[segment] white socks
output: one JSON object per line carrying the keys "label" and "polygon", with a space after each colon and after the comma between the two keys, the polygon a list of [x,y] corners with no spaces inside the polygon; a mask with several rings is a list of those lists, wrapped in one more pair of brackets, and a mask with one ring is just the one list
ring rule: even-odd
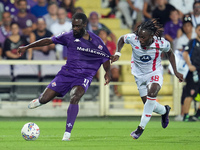
{"label": "white socks", "polygon": [[151,97],[147,96],[147,99],[145,104],[144,105],[143,113],[141,119],[140,125],[138,125],[144,129],[149,121],[150,121],[152,114],[152,112],[155,112],[162,115],[166,113],[166,108],[162,105],[157,102],[156,101],[156,97]]}
{"label": "white socks", "polygon": [[145,104],[144,105],[143,113],[141,119],[140,125],[138,125],[144,129],[148,122],[149,122],[152,115],[152,113],[155,107],[156,103],[156,97],[152,98],[154,97],[148,97],[147,95],[147,99]]}
{"label": "white socks", "polygon": [[153,111],[154,112],[158,114],[162,115],[166,113],[166,109],[165,106],[162,105],[157,102],[156,103],[156,104]]}

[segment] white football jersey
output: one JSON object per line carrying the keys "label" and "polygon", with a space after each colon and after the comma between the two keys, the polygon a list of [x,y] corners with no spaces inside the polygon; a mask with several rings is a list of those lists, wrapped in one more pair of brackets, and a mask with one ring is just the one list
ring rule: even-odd
{"label": "white football jersey", "polygon": [[124,42],[128,44],[131,44],[132,48],[131,70],[131,72],[135,77],[150,73],[154,71],[158,71],[158,70],[162,71],[163,69],[162,65],[161,64],[161,53],[164,52],[168,52],[170,49],[170,43],[166,40],[164,38],[158,39],[156,36],[152,38],[154,38],[154,42],[149,46],[144,49],[141,47],[140,42],[137,36],[133,33],[132,34],[128,34],[124,35]]}

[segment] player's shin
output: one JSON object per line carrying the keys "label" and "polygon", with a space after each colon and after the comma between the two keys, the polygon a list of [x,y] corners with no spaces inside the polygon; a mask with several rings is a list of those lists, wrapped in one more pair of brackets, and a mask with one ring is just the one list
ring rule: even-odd
{"label": "player's shin", "polygon": [[78,104],[70,104],[67,111],[67,119],[66,128],[65,132],[71,133],[71,131],[73,127],[75,121],[79,111],[79,107]]}
{"label": "player's shin", "polygon": [[152,113],[155,107],[156,103],[156,97],[148,97],[147,95],[147,100],[144,106],[144,108],[140,124],[139,126],[143,128],[144,129],[149,121],[150,121],[150,119],[152,115]]}

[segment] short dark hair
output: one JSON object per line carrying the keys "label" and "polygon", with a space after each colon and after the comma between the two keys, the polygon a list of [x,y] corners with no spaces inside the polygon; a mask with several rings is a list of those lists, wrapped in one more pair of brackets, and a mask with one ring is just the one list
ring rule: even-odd
{"label": "short dark hair", "polygon": [[177,11],[178,15],[179,13],[180,12],[176,9],[172,9],[171,11],[170,9],[170,16],[172,12]]}
{"label": "short dark hair", "polygon": [[151,19],[153,20],[149,20],[147,21],[142,23],[138,26],[136,31],[133,32],[138,36],[139,31],[142,30],[147,30],[151,34],[157,37],[161,38],[163,31],[163,25],[158,22],[158,19]]}
{"label": "short dark hair", "polygon": [[87,16],[83,13],[75,13],[72,18],[72,20],[77,19],[82,19],[82,23],[84,24],[87,23]]}

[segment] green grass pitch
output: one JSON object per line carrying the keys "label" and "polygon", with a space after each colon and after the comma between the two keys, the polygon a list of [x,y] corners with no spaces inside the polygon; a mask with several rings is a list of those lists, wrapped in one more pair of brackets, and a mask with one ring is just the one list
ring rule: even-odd
{"label": "green grass pitch", "polygon": [[[71,137],[71,141],[61,141],[65,128],[65,118],[0,118],[0,150],[200,150],[200,122],[177,122],[171,121],[169,125],[166,129],[162,129],[160,121],[160,117],[153,117],[151,121],[148,124],[142,136],[138,140],[134,140],[128,135],[138,126],[140,119],[139,117],[109,117],[105,118],[77,118],[72,133]],[[40,134],[39,138],[35,141],[26,141],[22,138],[21,133],[21,129],[23,125],[28,122],[35,122],[40,128]]]}

